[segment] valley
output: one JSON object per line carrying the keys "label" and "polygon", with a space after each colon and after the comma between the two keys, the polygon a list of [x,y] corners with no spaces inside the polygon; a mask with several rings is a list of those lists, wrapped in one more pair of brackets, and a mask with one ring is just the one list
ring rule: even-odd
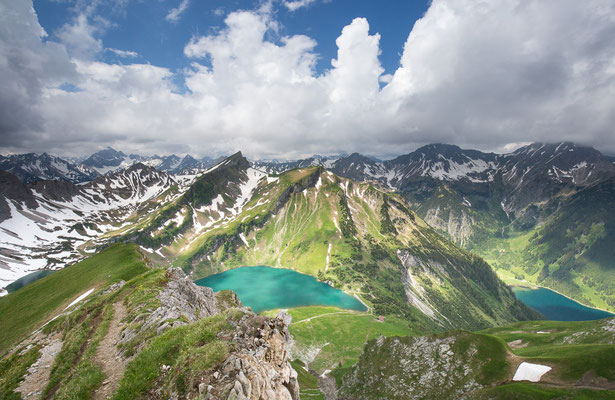
{"label": "valley", "polygon": [[[576,148],[563,144],[545,149],[537,145],[508,155],[490,155],[437,144],[391,161],[380,162],[357,155],[315,159],[294,163],[250,162],[239,152],[212,165],[173,174],[138,162],[100,176],[87,183],[45,180],[27,184],[6,172],[0,201],[1,279],[8,283],[38,270],[57,270],[28,284],[18,283],[0,301],[1,394],[16,393],[38,356],[61,334],[64,341],[41,393],[47,399],[115,393],[113,398],[159,398],[163,390],[185,399],[208,393],[247,393],[256,387],[292,398],[459,398],[489,398],[495,396],[549,398],[560,395],[596,398],[613,394],[612,318],[583,322],[552,322],[520,301],[508,284],[521,282],[547,285],[583,303],[610,309],[609,253],[612,162],[576,168],[573,173],[546,163],[553,188],[545,189],[544,177],[514,176],[526,160],[511,162],[547,149],[575,154]],[[279,361],[281,381],[264,383],[261,369],[229,370],[238,357],[254,366],[266,346]],[[101,389],[110,369],[82,358],[96,353],[99,345],[111,350],[126,369],[114,379],[112,390]],[[551,368],[537,383],[518,383],[513,376],[523,362]],[[238,345],[230,345],[232,337],[242,337]],[[447,385],[436,384],[446,375]],[[122,310],[121,319],[112,316]]]}

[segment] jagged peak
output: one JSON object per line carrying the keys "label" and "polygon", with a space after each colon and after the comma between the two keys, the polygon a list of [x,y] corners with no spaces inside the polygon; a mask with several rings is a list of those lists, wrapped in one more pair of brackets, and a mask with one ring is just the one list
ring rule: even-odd
{"label": "jagged peak", "polygon": [[243,155],[240,150],[232,155],[228,157],[217,165],[217,168],[226,167],[237,167],[241,169],[246,169],[250,167],[250,163]]}

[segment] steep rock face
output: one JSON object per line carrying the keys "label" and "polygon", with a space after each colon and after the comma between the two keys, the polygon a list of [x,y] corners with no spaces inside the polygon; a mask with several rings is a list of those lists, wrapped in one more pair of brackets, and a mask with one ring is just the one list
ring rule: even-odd
{"label": "steep rock face", "polygon": [[398,337],[386,338],[382,337],[367,343],[359,361],[351,374],[344,379],[339,398],[348,400],[361,399],[460,399],[466,393],[480,389],[494,382],[506,379],[511,369],[505,364],[506,352],[503,344],[492,338],[467,332],[454,332],[450,334],[430,337]]}
{"label": "steep rock face", "polygon": [[81,193],[80,191],[80,187],[69,181],[53,180],[40,180],[31,185],[33,190],[47,199],[55,201],[66,202],[70,201],[75,196]]}
{"label": "steep rock face", "polygon": [[537,319],[541,316],[528,308],[516,299],[508,287],[501,282],[484,261],[477,257],[459,258],[451,254],[441,257],[434,253],[431,258],[413,253],[407,250],[398,250],[397,255],[402,265],[402,281],[408,302],[441,325],[451,327],[470,326],[475,327],[488,326],[482,319],[486,319],[493,323],[502,323],[501,316],[511,315],[521,319]]}
{"label": "steep rock face", "polygon": [[8,172],[2,171],[0,169],[0,222],[1,222],[11,217],[10,207],[9,206],[8,201],[13,201],[18,204],[18,208],[22,204],[29,208],[36,208],[38,205],[30,189],[23,184],[16,176]]}
{"label": "steep rock face", "polygon": [[238,323],[232,340],[237,346],[237,350],[229,355],[219,370],[211,376],[209,381],[202,383],[201,388],[207,388],[206,400],[222,399],[235,400],[299,400],[299,389],[296,371],[292,368],[288,359],[288,344],[291,340],[287,329],[292,319],[286,314],[281,311],[275,319],[247,313]]}

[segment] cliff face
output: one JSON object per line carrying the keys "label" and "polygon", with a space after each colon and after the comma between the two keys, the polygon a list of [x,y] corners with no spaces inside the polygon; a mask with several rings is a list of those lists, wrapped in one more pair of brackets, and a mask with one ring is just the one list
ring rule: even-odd
{"label": "cliff face", "polygon": [[288,360],[288,345],[290,338],[287,328],[290,323],[290,317],[281,311],[275,319],[247,313],[239,322],[236,327],[233,340],[238,348],[227,357],[221,368],[200,385],[200,389],[208,388],[205,399],[254,400],[264,399],[299,400],[299,389],[296,372],[291,366]]}

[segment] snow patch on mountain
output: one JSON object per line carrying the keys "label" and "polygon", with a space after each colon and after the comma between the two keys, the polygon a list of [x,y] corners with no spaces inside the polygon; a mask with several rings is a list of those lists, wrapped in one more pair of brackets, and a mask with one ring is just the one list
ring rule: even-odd
{"label": "snow patch on mountain", "polygon": [[246,172],[248,180],[240,186],[241,194],[237,199],[235,205],[232,210],[233,214],[236,215],[240,214],[243,208],[247,202],[251,199],[253,191],[257,186],[259,182],[262,178],[266,176],[266,173],[253,168],[248,168]]}

